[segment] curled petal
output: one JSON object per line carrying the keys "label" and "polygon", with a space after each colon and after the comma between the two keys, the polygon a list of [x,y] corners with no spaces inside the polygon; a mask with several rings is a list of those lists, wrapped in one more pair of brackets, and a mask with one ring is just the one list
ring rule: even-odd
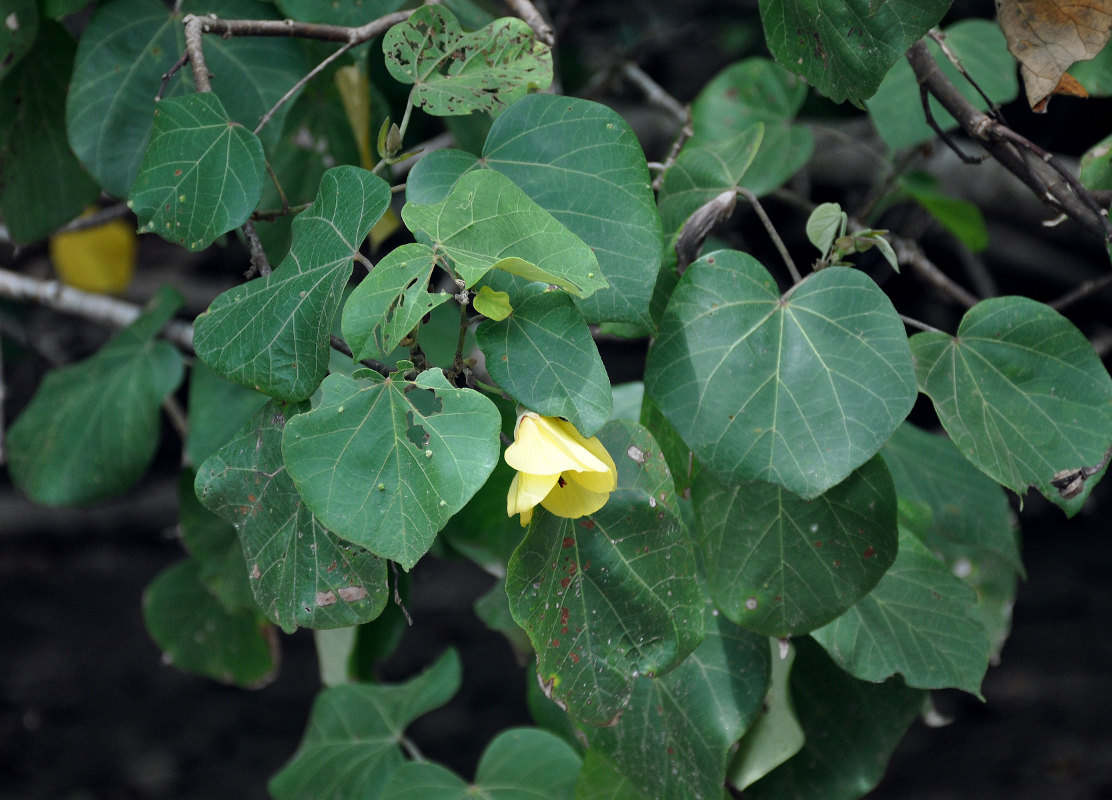
{"label": "curled petal", "polygon": [[504,457],[508,465],[521,472],[536,475],[557,475],[568,470],[603,473],[614,469],[613,461],[606,455],[609,464],[598,456],[599,451],[606,452],[594,436],[589,440],[581,436],[571,424],[558,418],[544,417],[533,412],[527,412],[519,418],[514,443],[507,447]]}
{"label": "curled petal", "polygon": [[515,514],[529,512],[546,497],[557,483],[558,475],[535,475],[519,472],[514,477],[510,486],[507,498],[507,513],[510,517]]}

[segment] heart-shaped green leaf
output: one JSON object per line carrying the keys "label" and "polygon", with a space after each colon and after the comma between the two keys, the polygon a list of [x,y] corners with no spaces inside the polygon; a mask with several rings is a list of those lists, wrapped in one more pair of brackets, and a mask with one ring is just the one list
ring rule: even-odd
{"label": "heart-shaped green leaf", "polygon": [[11,481],[38,503],[57,506],[83,505],[125,492],[142,476],[155,453],[159,435],[159,413],[162,400],[177,388],[184,373],[181,355],[170,343],[153,338],[182,303],[180,296],[171,289],[164,289],[152,302],[151,308],[89,359],[49,372],[25,409],[6,433]]}
{"label": "heart-shaped green leaf", "polygon": [[[0,69],[3,79],[0,83],[0,125],[0,213],[14,243],[29,243],[40,239],[61,225],[77,216],[96,199],[99,190],[69,148],[64,129],[64,106],[76,46],[69,34],[57,23],[44,22],[32,50],[25,61],[6,75],[7,61]],[[0,24],[0,39],[10,31]],[[0,59],[2,63],[3,45],[0,41]],[[0,8],[0,17],[9,15]],[[28,4],[33,12],[34,2]]]}
{"label": "heart-shaped green leaf", "polygon": [[701,641],[704,598],[695,577],[694,554],[670,491],[660,498],[652,493],[661,487],[660,472],[667,474],[662,455],[648,431],[629,421],[605,425],[598,437],[618,464],[618,487],[602,510],[579,520],[561,519],[538,509],[524,540],[514,553],[507,568],[507,590],[514,619],[528,634],[537,653],[539,679],[549,695],[577,719],[588,725],[613,724],[627,705],[638,675],[665,673],[682,661]]}
{"label": "heart-shaped green leaf", "polygon": [[661,322],[660,335],[649,352],[645,381],[646,391],[698,457],[726,485],[758,479],[775,483],[808,499],[836,485],[875,454],[911,410],[916,394],[911,356],[901,320],[885,294],[865,274],[847,268],[829,268],[813,274],[781,297],[767,271],[752,257],[732,250],[707,255],[692,264],[676,287]]}
{"label": "heart-shaped green leaf", "polygon": [[384,791],[384,796],[397,800],[573,800],[581,758],[565,741],[546,731],[529,728],[517,728],[505,731],[492,740],[479,762],[474,781],[468,783],[452,772],[432,762],[408,762],[394,772]]}
{"label": "heart-shaped green leaf", "polygon": [[197,473],[196,492],[204,505],[237,527],[256,603],[270,619],[290,633],[299,626],[318,628],[348,627],[372,620],[382,612],[388,597],[385,561],[364,549],[338,539],[320,523],[302,501],[282,461],[281,436],[288,417],[308,409],[308,405],[289,407],[271,400],[229,442],[203,464]]}
{"label": "heart-shaped green leaf", "polygon": [[529,197],[585,242],[598,260],[598,273],[610,285],[577,302],[588,322],[616,321],[651,327],[648,309],[661,257],[661,225],[645,157],[635,134],[621,116],[607,106],[581,99],[537,93],[519,101],[494,121],[483,148],[483,163],[513,180]]}
{"label": "heart-shaped green leaf", "polygon": [[501,18],[475,33],[464,33],[452,13],[443,6],[421,6],[405,22],[395,25],[384,35],[383,48],[389,73],[400,82],[414,85],[414,103],[434,115],[464,115],[476,110],[496,114],[531,89],[546,89],[552,80],[552,61],[549,47],[537,41],[529,25],[517,18]]}
{"label": "heart-shaped green leaf", "polygon": [[427,552],[437,533],[486,481],[498,457],[500,416],[493,403],[474,390],[453,388],[436,369],[421,373],[414,382],[371,374],[359,380],[333,373],[323,382],[321,402],[313,411],[291,418],[282,439],[286,466],[307,506],[335,533],[409,569]]}
{"label": "heart-shaped green leaf", "polygon": [[220,235],[243,224],[255,209],[262,193],[265,174],[263,148],[258,138],[242,126],[232,123],[218,97],[211,93],[199,93],[161,100],[156,107],[150,142],[131,190],[128,204],[138,217],[140,233],[153,232],[192,251],[205,249]]}
{"label": "heart-shaped green leaf", "polygon": [[697,476],[692,489],[698,523],[697,535],[703,554],[711,595],[725,614],[743,627],[779,637],[808,632],[832,620],[873,589],[897,556],[897,508],[895,492],[882,458],[874,457],[841,483],[809,502],[775,485],[757,482],[723,488],[704,472]]}
{"label": "heart-shaped green leaf", "polygon": [[347,165],[331,169],[323,176],[316,201],[293,222],[294,244],[288,257],[271,274],[222,293],[196,321],[194,346],[198,355],[219,375],[282,400],[297,401],[311,396],[327,372],[331,326],[352,268],[352,258],[369,231],[389,206],[390,190],[386,182],[367,171]]}
{"label": "heart-shaped green leaf", "polygon": [[202,581],[201,563],[191,557],[163,570],[146,588],[143,599],[143,618],[148,631],[163,652],[164,661],[182,670],[227,683],[248,687],[262,686],[273,678],[276,667],[273,630],[263,622],[257,610],[252,608],[229,612],[206,588]]}
{"label": "heart-shaped green leaf", "polygon": [[609,417],[612,409],[612,393],[607,373],[587,325],[571,298],[563,292],[540,292],[520,303],[509,318],[501,322],[485,321],[476,332],[476,341],[484,355],[487,370],[503,390],[524,406],[543,415],[565,417],[585,436],[593,436]]}
{"label": "heart-shaped green leaf", "polygon": [[879,682],[899,672],[908,686],[929,689],[958,687],[980,697],[980,685],[988,666],[989,644],[986,628],[971,614],[976,600],[975,591],[958,578],[912,534],[901,529],[898,556],[872,592],[831,623],[811,633],[843,669],[862,680]]}
{"label": "heart-shaped green leaf", "polygon": [[[81,37],[67,101],[66,124],[71,146],[83,164],[106,191],[118,197],[126,197],[140,165],[151,129],[160,79],[184,51],[183,17],[189,13],[200,15],[214,13],[225,19],[275,19],[272,5],[251,0],[185,0],[172,8],[157,0],[116,0],[98,4]],[[262,116],[307,72],[306,62],[299,41],[254,37],[221,38],[208,35],[203,44],[208,69],[214,77],[213,86],[233,120],[253,130]],[[162,96],[170,97],[195,91],[189,68],[179,71]],[[290,102],[278,108],[269,125],[259,134],[270,145],[279,137]]]}
{"label": "heart-shaped green leaf", "polygon": [[768,688],[770,672],[770,651],[767,638],[741,630],[723,618],[708,615],[705,638],[680,666],[665,675],[637,680],[629,705],[615,726],[584,730],[591,752],[600,751],[647,798],[719,798],[725,781],[728,752],[759,713]]}
{"label": "heart-shaped green leaf", "polygon": [[356,684],[337,686],[320,692],[314,702],[306,732],[297,752],[269,784],[269,790],[276,800],[329,800],[339,797],[356,797],[372,800],[387,798],[383,789],[391,773],[405,762],[399,744],[406,728],[417,718],[449,701],[459,688],[461,677],[460,662],[456,652],[449,650],[424,672],[403,684]]}
{"label": "heart-shaped green leaf", "polygon": [[939,23],[951,4],[951,0],[923,0],[913,3],[867,2],[839,0],[760,0],[759,4],[768,48],[780,64],[800,74],[821,93],[838,103],[848,99],[857,105],[874,93],[889,69],[914,43]]}
{"label": "heart-shaped green leaf", "polygon": [[408,203],[402,210],[403,219],[411,230],[425,233],[452,261],[455,269],[469,288],[496,265],[532,281],[539,280],[558,286],[579,297],[585,297],[608,284],[601,276],[597,260],[589,247],[503,175],[495,170],[475,170],[460,177],[441,202],[425,205]]}
{"label": "heart-shaped green leaf", "polygon": [[[1052,501],[1075,512],[1081,499],[1065,501],[1051,483],[1057,472],[1100,464],[1112,440],[1112,380],[1088,341],[1074,325],[1050,307],[1020,296],[984,300],[966,313],[955,337],[933,332],[916,334],[911,340],[919,389],[931,398],[941,422],[962,455],[996,481],[1022,495],[1031,484]],[[1096,481],[1088,479],[1084,495]]]}
{"label": "heart-shaped green leaf", "polygon": [[424,316],[452,297],[448,292],[429,292],[429,282],[437,262],[437,253],[425,244],[413,243],[396,248],[378,262],[371,273],[352,291],[345,304],[341,319],[341,328],[356,360],[386,357],[406,335],[419,325]]}

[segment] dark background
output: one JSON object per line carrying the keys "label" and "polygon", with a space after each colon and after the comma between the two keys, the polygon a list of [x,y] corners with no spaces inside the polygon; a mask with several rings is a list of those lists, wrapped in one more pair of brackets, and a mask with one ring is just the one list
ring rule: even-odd
{"label": "dark background", "polygon": [[[283,637],[281,673],[271,685],[253,692],[226,687],[164,667],[141,622],[141,594],[149,580],[184,555],[173,531],[177,522],[175,490],[180,444],[168,429],[153,473],[129,497],[82,510],[60,511],[31,506],[0,475],[0,798],[118,799],[265,798],[265,784],[295,750],[319,684],[311,632]],[[984,684],[985,703],[958,692],[936,693],[938,707],[955,721],[941,730],[915,723],[872,797],[911,800],[954,798],[1112,798],[1112,548],[1108,539],[1112,489],[1098,486],[1085,511],[1072,521],[1036,496],[1029,496],[1020,515],[1028,580],[1020,586],[1013,634]],[[754,2],[645,3],[632,18],[619,3],[551,3],[565,48],[562,66],[566,91],[586,90],[623,111],[639,133],[650,161],[663,158],[675,128],[661,113],[645,110],[637,93],[619,80],[589,80],[618,59],[632,58],[679,99],[687,103],[712,75],[756,46]],[[529,722],[522,698],[532,672],[519,666],[502,637],[487,630],[470,611],[472,601],[494,581],[471,564],[426,558],[414,571],[410,609],[415,623],[380,674],[398,681],[427,666],[448,645],[461,650],[465,688],[452,703],[417,722],[410,731],[423,752],[470,776],[480,750],[502,727]],[[974,259],[910,208],[896,208],[882,221],[893,230],[918,239],[941,267],[968,287],[987,280],[995,293],[1021,293],[1046,301],[1108,270],[1107,256],[1074,227],[1042,228],[1051,212],[991,164],[962,168],[943,150],[923,153],[954,193],[981,204],[993,238],[990,250]],[[807,106],[807,119],[820,125],[815,163],[792,185],[817,200],[839,200],[851,210],[876,182],[875,165],[848,139],[870,146],[867,124],[820,101]],[[193,314],[242,273],[247,257],[236,248],[191,257],[146,236],[139,276],[128,296],[141,301],[164,281],[181,288]],[[1075,157],[1112,129],[1109,101],[1054,99],[1048,115],[1034,116],[1019,103],[1005,110],[1012,125],[1043,146]],[[865,261],[903,312],[954,329],[961,312],[907,274],[896,276]],[[44,311],[35,311],[29,328],[48,350],[75,358],[93,349],[106,333]],[[1068,314],[1104,353],[1112,343],[1111,293],[1106,290],[1069,309]],[[770,267],[779,262],[751,211],[741,208],[718,236],[757,255]],[[30,396],[46,362],[5,360],[9,421]],[[797,212],[772,198],[765,204],[801,264],[812,256]],[[644,346],[606,342],[602,348],[615,381],[638,375]],[[19,269],[48,277],[46,258],[33,248],[12,256]],[[950,17],[992,15],[992,3],[958,2]]]}

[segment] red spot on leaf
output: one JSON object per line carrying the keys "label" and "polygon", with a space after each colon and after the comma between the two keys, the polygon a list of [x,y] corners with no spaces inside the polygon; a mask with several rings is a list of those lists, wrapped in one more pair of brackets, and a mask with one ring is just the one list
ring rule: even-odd
{"label": "red spot on leaf", "polygon": [[575,664],[579,662],[579,655],[574,651],[569,654],[571,662]]}
{"label": "red spot on leaf", "polygon": [[568,548],[572,547],[575,543],[574,537],[564,537],[562,541],[562,545],[564,548]]}
{"label": "red spot on leaf", "polygon": [[554,638],[551,641],[551,646],[554,647],[559,647],[560,643],[558,639]]}
{"label": "red spot on leaf", "polygon": [[581,527],[586,528],[584,529],[590,530],[595,527],[595,523],[590,519],[585,519],[580,522]]}
{"label": "red spot on leaf", "polygon": [[570,584],[571,579],[567,577],[561,579],[560,584],[561,588],[567,589]]}
{"label": "red spot on leaf", "polygon": [[871,558],[875,555],[875,551],[874,547],[870,546],[863,552],[863,557],[867,559]]}

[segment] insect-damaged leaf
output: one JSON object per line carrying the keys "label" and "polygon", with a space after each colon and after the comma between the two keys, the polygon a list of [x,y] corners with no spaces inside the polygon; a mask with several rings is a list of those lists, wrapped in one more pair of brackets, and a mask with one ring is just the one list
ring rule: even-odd
{"label": "insect-damaged leaf", "polygon": [[545,89],[552,81],[552,60],[549,48],[536,40],[533,32],[523,20],[509,17],[496,20],[478,32],[464,33],[452,13],[442,6],[422,6],[405,21],[394,26],[384,35],[383,48],[389,73],[400,82],[414,85],[415,104],[436,115],[464,115],[477,110],[496,114],[531,89]]}

